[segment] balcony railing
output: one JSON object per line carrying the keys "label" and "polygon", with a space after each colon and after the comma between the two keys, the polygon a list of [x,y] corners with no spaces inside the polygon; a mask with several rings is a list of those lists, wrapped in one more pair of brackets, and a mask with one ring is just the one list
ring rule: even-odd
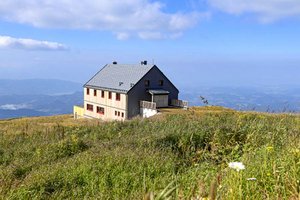
{"label": "balcony railing", "polygon": [[154,102],[144,101],[140,101],[140,108],[145,108],[149,109],[156,110],[156,103]]}
{"label": "balcony railing", "polygon": [[188,108],[188,101],[173,99],[171,101],[171,105],[174,106],[184,108]]}

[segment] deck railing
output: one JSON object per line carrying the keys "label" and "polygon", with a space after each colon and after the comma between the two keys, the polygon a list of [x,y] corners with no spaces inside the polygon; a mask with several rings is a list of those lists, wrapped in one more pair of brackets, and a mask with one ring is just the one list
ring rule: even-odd
{"label": "deck railing", "polygon": [[144,101],[140,101],[140,108],[145,108],[149,109],[156,110],[156,103],[154,102]]}
{"label": "deck railing", "polygon": [[188,101],[180,100],[176,99],[172,99],[171,101],[171,105],[173,106],[185,108],[188,108]]}

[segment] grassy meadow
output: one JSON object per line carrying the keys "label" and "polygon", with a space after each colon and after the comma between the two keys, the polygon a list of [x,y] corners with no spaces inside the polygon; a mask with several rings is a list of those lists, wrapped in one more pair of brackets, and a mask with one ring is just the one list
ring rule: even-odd
{"label": "grassy meadow", "polygon": [[[179,110],[165,109],[162,114],[150,119],[143,119],[137,118],[130,121],[120,122],[102,122],[95,120],[73,120],[71,115],[15,119],[0,121],[0,199],[150,199],[279,199],[300,200],[300,116],[289,114],[269,114],[250,112],[240,112],[218,107],[194,107],[187,111]],[[228,167],[228,163],[233,161],[242,162],[246,169],[238,171]]]}

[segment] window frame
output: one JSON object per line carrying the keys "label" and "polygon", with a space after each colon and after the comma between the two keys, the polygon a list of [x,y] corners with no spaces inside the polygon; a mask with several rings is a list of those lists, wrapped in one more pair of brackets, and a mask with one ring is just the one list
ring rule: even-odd
{"label": "window frame", "polygon": [[164,84],[164,80],[162,78],[161,80],[159,80],[158,84],[160,85],[158,86],[163,86]]}
{"label": "window frame", "polygon": [[90,89],[89,88],[85,88],[88,89],[86,91],[86,95],[90,95]]}
{"label": "window frame", "polygon": [[97,112],[96,110],[97,114],[104,115],[105,113],[105,108],[103,107],[97,106]]}
{"label": "window frame", "polygon": [[108,93],[108,99],[112,99],[112,92],[110,90]]}
{"label": "window frame", "polygon": [[94,94],[95,98],[97,95],[97,91],[98,90],[94,89]]}
{"label": "window frame", "polygon": [[101,98],[105,98],[105,91],[102,90],[101,93]]}
{"label": "window frame", "polygon": [[150,85],[150,80],[145,80],[144,83],[145,87],[149,87]]}
{"label": "window frame", "polygon": [[121,101],[121,94],[120,93],[116,93],[116,101]]}
{"label": "window frame", "polygon": [[91,104],[86,104],[86,110],[93,112],[93,107],[95,107]]}

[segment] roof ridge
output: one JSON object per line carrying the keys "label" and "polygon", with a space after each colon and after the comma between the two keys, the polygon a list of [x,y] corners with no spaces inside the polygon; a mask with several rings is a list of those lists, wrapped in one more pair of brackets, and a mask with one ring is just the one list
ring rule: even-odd
{"label": "roof ridge", "polygon": [[134,64],[126,63],[121,64],[119,63],[115,64],[111,63],[106,65],[111,65],[109,66],[114,65],[112,66],[120,65],[135,66],[154,66],[154,64],[145,64],[147,65],[139,63]]}

